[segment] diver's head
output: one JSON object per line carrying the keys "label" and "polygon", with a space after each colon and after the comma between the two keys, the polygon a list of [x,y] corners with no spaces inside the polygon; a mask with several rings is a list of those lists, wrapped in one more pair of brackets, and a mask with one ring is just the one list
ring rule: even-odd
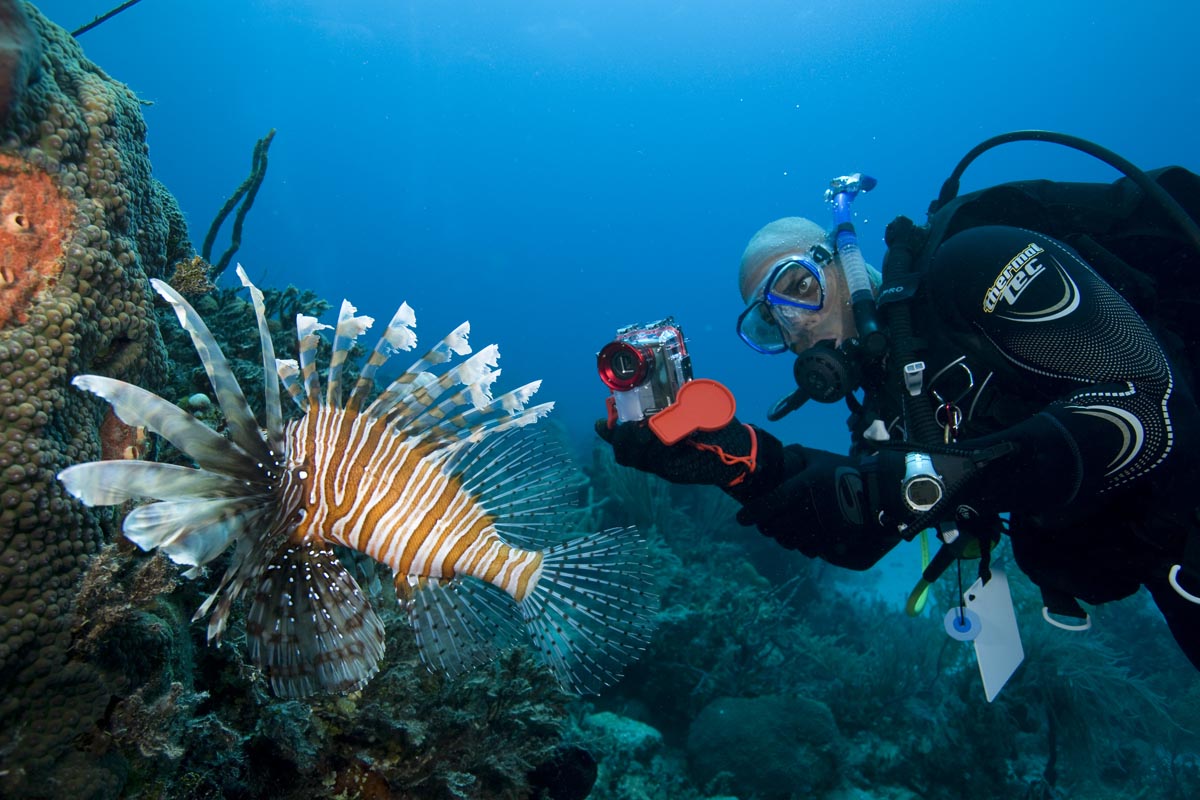
{"label": "diver's head", "polygon": [[767,224],[752,237],[742,256],[739,273],[739,287],[746,306],[738,320],[738,333],[754,350],[765,353],[802,352],[821,341],[832,340],[836,346],[857,334],[845,279],[839,259],[832,254],[827,233],[821,226],[805,218],[786,217]]}

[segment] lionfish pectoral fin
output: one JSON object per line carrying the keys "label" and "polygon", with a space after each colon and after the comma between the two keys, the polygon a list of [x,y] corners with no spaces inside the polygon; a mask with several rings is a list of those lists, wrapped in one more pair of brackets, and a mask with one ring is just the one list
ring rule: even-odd
{"label": "lionfish pectoral fin", "polygon": [[177,500],[193,498],[235,497],[245,495],[244,482],[228,476],[182,466],[135,460],[89,462],[73,465],[62,470],[57,476],[70,494],[89,506],[112,505],[145,498],[156,500]]}
{"label": "lionfish pectoral fin", "polygon": [[260,431],[258,423],[229,364],[207,325],[194,308],[182,295],[167,283],[158,279],[151,279],[152,286],[172,307],[182,328],[190,335],[196,351],[208,376],[232,439],[258,463],[266,463],[272,458],[272,454]]}
{"label": "lionfish pectoral fin", "polygon": [[261,492],[265,477],[264,472],[252,455],[236,443],[224,437],[195,418],[189,413],[149,391],[122,381],[97,375],[77,375],[71,383],[79,389],[90,392],[107,401],[120,420],[131,427],[144,427],[160,435],[193,460],[204,470],[257,484],[257,490]]}
{"label": "lionfish pectoral fin", "polygon": [[519,604],[525,625],[541,659],[550,667],[564,688],[581,694],[596,693],[619,678],[625,666],[647,646],[658,601],[651,591],[652,577],[648,570],[643,540],[634,528],[618,528],[579,537],[543,550],[541,572],[529,593]]}
{"label": "lionfish pectoral fin", "polygon": [[265,673],[276,696],[302,698],[317,691],[346,692],[359,689],[377,672],[384,650],[384,627],[357,584],[329,546],[315,541],[301,544],[290,543],[281,549],[260,577],[247,618],[247,635],[250,660]]}
{"label": "lionfish pectoral fin", "polygon": [[178,564],[201,567],[221,554],[233,542],[252,533],[267,512],[262,499],[254,497],[238,498],[227,498],[162,501],[139,506],[127,514],[123,523],[123,534],[146,552],[156,548]]}
{"label": "lionfish pectoral fin", "polygon": [[517,644],[521,638],[521,631],[516,623],[517,609],[511,598],[500,589],[488,583],[469,577],[458,577],[453,579],[411,578],[404,576],[396,581],[402,606],[406,606],[421,658],[428,668],[452,678],[495,658],[498,653]]}

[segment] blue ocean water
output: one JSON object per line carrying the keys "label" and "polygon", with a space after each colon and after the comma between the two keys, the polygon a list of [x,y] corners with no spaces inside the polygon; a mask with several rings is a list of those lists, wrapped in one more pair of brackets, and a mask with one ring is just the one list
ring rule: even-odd
{"label": "blue ocean water", "polygon": [[[198,245],[220,205],[248,173],[252,143],[275,127],[267,178],[250,213],[238,259],[265,285],[297,284],[386,320],[402,299],[415,307],[426,340],[470,318],[475,343],[499,342],[508,386],[542,376],[542,399],[557,400],[556,414],[584,448],[607,393],[595,376],[595,354],[619,325],[674,314],[688,335],[697,374],[722,380],[735,392],[745,421],[762,423],[769,404],[791,388],[790,359],[753,354],[735,336],[737,261],[755,229],[778,216],[801,215],[828,222],[822,194],[830,178],[859,170],[876,176],[880,186],[859,201],[857,222],[867,260],[880,263],[884,225],[899,213],[923,220],[924,210],[957,160],[979,140],[1007,130],[1044,127],[1088,137],[1147,168],[1173,163],[1200,168],[1194,128],[1200,109],[1194,85],[1200,54],[1192,38],[1200,10],[1182,3],[1055,2],[631,2],[406,2],[398,0],[211,0],[201,3],[145,0],[79,38],[88,56],[143,97],[154,169],[182,205]],[[1114,171],[1071,151],[1045,144],[1014,144],[986,156],[966,174],[963,190],[1018,178],[1111,179]],[[832,449],[845,448],[844,407],[810,408],[771,428],[783,438]],[[115,4],[97,0],[49,0],[37,4],[50,18],[72,30]]]}

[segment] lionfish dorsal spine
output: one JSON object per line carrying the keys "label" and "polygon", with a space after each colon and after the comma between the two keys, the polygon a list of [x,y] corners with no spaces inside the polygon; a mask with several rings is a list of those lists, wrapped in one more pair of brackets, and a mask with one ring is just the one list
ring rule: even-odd
{"label": "lionfish dorsal spine", "polygon": [[[416,435],[437,424],[451,412],[469,402],[478,409],[491,401],[490,387],[500,374],[500,370],[495,369],[500,354],[496,345],[490,345],[473,354],[465,361],[433,380],[415,381],[407,385],[412,388],[402,400],[398,398],[392,407],[378,407],[374,413],[390,425]],[[454,386],[462,387],[443,399],[447,391]]]}
{"label": "lionfish dorsal spine", "polygon": [[357,413],[375,388],[375,376],[379,368],[396,352],[412,350],[417,345],[417,338],[413,329],[416,323],[414,312],[407,303],[402,303],[385,329],[363,367],[346,404],[347,412]]}
{"label": "lionfish dorsal spine", "polygon": [[265,419],[269,446],[277,459],[282,459],[284,455],[284,438],[282,413],[278,382],[268,377],[276,374],[276,361],[274,347],[267,320],[263,293],[250,280],[239,262],[236,266],[236,273],[244,286],[248,288],[256,316],[259,334],[263,366]]}
{"label": "lionfish dorsal spine", "polygon": [[447,335],[409,367],[381,392],[363,413],[376,417],[383,417],[394,407],[405,399],[413,390],[434,378],[428,371],[430,367],[444,363],[450,359],[453,354],[466,355],[472,351],[468,341],[470,326],[469,322],[464,322]]}
{"label": "lionfish dorsal spine", "polygon": [[549,414],[554,409],[554,402],[549,402],[526,408],[526,403],[540,387],[542,381],[535,381],[504,394],[481,406],[468,408],[458,414],[445,416],[430,431],[436,437],[477,442],[496,433],[531,424]]}
{"label": "lionfish dorsal spine", "polygon": [[320,380],[317,373],[316,360],[320,338],[317,332],[332,327],[319,322],[317,318],[303,314],[297,314],[296,321],[298,357],[304,397],[311,408],[320,404]]}
{"label": "lionfish dorsal spine", "polygon": [[374,324],[374,318],[367,316],[355,316],[356,308],[347,300],[343,299],[335,329],[335,334],[327,381],[326,405],[339,408],[342,404],[342,372],[350,351],[358,337]]}
{"label": "lionfish dorsal spine", "polygon": [[293,359],[276,359],[276,373],[286,392],[300,411],[306,411],[308,407],[304,393],[304,388],[301,382],[299,368],[297,361]]}

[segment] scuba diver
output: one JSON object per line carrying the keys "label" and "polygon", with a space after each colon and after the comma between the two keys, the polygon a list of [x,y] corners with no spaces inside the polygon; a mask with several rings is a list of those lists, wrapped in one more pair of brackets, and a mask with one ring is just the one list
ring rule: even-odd
{"label": "scuba diver", "polygon": [[[739,284],[745,306],[737,320],[737,334],[758,354],[793,354],[797,390],[776,404],[768,419],[776,420],[811,399],[849,405],[851,444],[848,456],[781,442],[768,432],[735,420],[667,446],[645,422],[598,421],[597,434],[612,445],[616,461],[679,483],[718,485],[743,505],[736,517],[786,547],[852,570],[867,570],[899,542],[929,530],[943,542],[918,588],[970,553],[979,558],[980,581],[990,578],[990,548],[1007,532],[1015,562],[1042,590],[1047,622],[1080,629],[1091,623],[1079,600],[1095,605],[1127,597],[1146,586],[1187,658],[1200,670],[1200,534],[1197,522],[1200,433],[1191,362],[1200,334],[1194,290],[1200,283],[1200,178],[1176,166],[1145,174],[1120,156],[1079,138],[1043,131],[1021,131],[989,139],[961,161],[921,227],[902,216],[888,226],[882,275],[864,263],[857,246],[849,204],[876,182],[859,174],[835,180],[825,198],[834,204],[834,231],[797,216],[773,221],[753,235],[740,261]],[[1014,140],[1042,140],[1083,150],[1118,168],[1127,176],[1111,184],[1029,181],[1005,184],[958,197],[958,180],[969,163],[991,147]]]}

